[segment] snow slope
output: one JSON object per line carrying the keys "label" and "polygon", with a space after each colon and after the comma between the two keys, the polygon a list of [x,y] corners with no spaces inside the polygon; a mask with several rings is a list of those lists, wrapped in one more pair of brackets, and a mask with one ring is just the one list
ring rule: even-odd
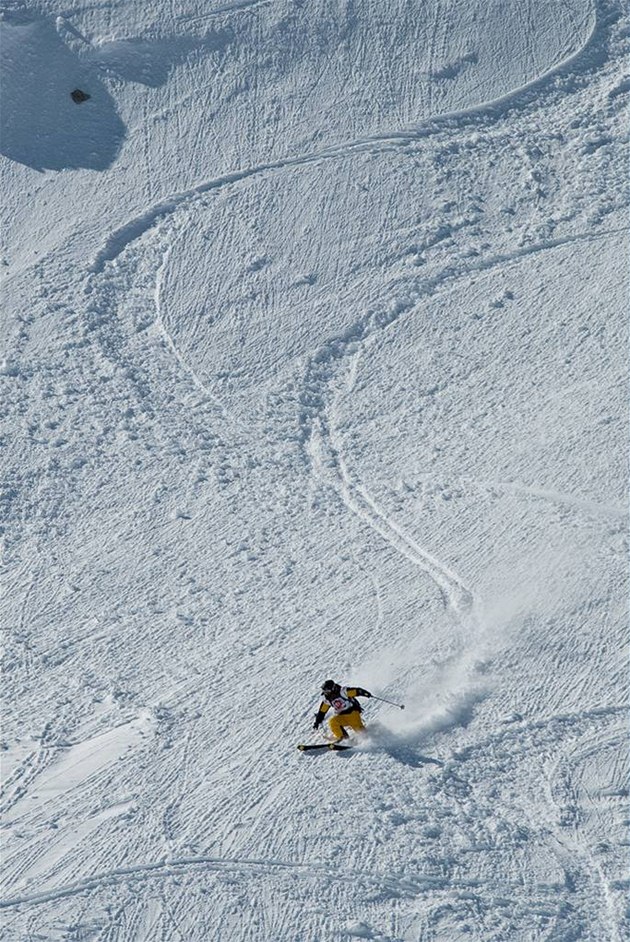
{"label": "snow slope", "polygon": [[[627,553],[628,58],[630,17],[617,0],[239,0],[235,2],[71,1],[63,10],[42,0],[5,3],[0,26],[2,130],[3,489],[5,639],[2,740],[3,879],[0,939],[88,942],[335,942],[355,938],[395,942],[619,942],[628,934]],[[320,683],[330,675],[407,704],[404,712],[372,701],[365,710],[374,738],[353,753],[300,755],[294,745],[308,738]],[[92,96],[78,106],[69,97],[77,86]]]}

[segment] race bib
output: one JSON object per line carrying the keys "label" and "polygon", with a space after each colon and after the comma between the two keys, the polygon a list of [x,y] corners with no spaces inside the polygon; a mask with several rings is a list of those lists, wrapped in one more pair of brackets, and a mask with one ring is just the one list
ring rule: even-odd
{"label": "race bib", "polygon": [[341,697],[337,697],[330,701],[329,701],[332,707],[336,713],[340,713],[346,710],[352,706],[352,702],[347,698]]}

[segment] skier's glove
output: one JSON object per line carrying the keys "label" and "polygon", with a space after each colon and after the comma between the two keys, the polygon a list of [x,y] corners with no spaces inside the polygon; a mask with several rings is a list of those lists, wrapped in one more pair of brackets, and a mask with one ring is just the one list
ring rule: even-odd
{"label": "skier's glove", "polygon": [[316,730],[318,729],[321,724],[321,721],[318,719],[316,719],[313,725],[313,729]]}

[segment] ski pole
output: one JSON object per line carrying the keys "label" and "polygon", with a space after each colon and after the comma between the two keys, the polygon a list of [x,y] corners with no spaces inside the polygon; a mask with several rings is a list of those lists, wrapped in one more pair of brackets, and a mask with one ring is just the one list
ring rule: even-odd
{"label": "ski pole", "polygon": [[404,711],[406,705],[396,703],[390,700],[373,695],[372,694],[372,698],[381,702],[384,702],[397,707]]}

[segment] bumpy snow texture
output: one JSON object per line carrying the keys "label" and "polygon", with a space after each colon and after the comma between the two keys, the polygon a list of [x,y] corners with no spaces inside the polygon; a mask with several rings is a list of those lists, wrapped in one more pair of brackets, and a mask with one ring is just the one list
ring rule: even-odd
{"label": "bumpy snow texture", "polygon": [[[3,942],[343,942],[353,938],[395,942],[618,942],[627,937],[627,550],[627,111],[630,20],[621,0],[178,0],[77,1],[63,7],[43,1],[5,4],[0,33],[3,342],[3,510],[6,569],[0,616],[7,637],[3,676]],[[405,711],[368,700],[365,716],[373,736],[350,752],[299,754],[296,744],[311,739],[320,683],[330,676],[406,704]]]}

